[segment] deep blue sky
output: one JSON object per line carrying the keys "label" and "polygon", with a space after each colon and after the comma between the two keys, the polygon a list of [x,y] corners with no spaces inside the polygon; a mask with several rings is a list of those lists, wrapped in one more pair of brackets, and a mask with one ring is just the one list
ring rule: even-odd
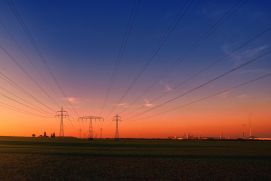
{"label": "deep blue sky", "polygon": [[[133,0],[120,0],[112,1],[108,0],[82,1],[19,0],[14,2],[42,52],[45,56],[50,66],[69,96],[83,99],[92,98],[87,104],[98,109],[101,105],[109,83],[111,73],[127,26],[130,13],[135,4]],[[137,82],[123,102],[128,102],[136,95],[140,94],[148,85],[157,80],[157,76],[169,66],[180,56],[185,59],[179,67],[175,67],[175,72],[171,76],[161,80],[149,95],[144,96],[144,99],[151,99],[152,95],[161,93],[167,85],[171,88],[186,77],[202,68],[219,57],[230,54],[231,50],[271,25],[271,2],[267,0],[249,0],[237,11],[231,16],[225,19],[209,37],[200,41],[198,47],[190,49],[192,43],[198,39],[205,32],[237,2],[236,0],[207,0],[203,1],[194,0],[192,5],[184,17],[178,24],[176,29],[169,35],[168,39],[155,58],[153,62]],[[172,1],[161,0],[145,1],[141,0],[135,19],[134,25],[121,60],[116,80],[109,97],[109,105],[118,104],[117,100],[123,93],[133,78],[141,69],[145,62],[149,60],[153,52],[158,46],[168,27],[175,21],[177,13],[186,1]],[[245,47],[238,53],[225,60],[206,73],[184,86],[184,90],[194,86],[261,53],[270,47],[271,35],[269,31],[266,35]],[[5,1],[0,0],[0,20],[13,35],[17,41],[35,62],[37,70],[47,74],[35,51]],[[218,88],[231,85],[236,81],[246,80],[271,70],[270,56],[258,62],[245,68],[248,73],[237,73],[215,84]],[[7,36],[7,32],[1,26],[1,43],[23,61],[20,51],[13,41]],[[25,64],[26,68],[31,71],[31,67]],[[203,89],[202,94],[209,90]],[[144,103],[143,98],[138,104]],[[267,84],[261,84],[266,88]],[[51,79],[49,84],[53,85]]]}

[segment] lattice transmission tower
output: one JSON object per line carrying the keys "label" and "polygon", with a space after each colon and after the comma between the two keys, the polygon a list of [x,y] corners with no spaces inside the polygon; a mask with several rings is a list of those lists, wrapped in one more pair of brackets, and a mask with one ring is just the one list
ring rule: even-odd
{"label": "lattice transmission tower", "polygon": [[115,139],[119,139],[119,122],[121,121],[121,117],[117,114],[117,115],[113,117],[113,121],[117,122],[116,123],[115,132]]}
{"label": "lattice transmission tower", "polygon": [[63,109],[63,107],[61,107],[61,110],[56,112],[55,118],[56,117],[60,118],[60,126],[59,135],[60,137],[64,137],[64,118],[68,118],[69,117],[68,112]]}
{"label": "lattice transmission tower", "polygon": [[93,139],[94,137],[93,122],[94,121],[102,121],[104,120],[103,117],[93,116],[82,116],[84,117],[79,117],[80,120],[85,121],[83,120],[89,121],[89,125],[88,132],[89,136],[88,134],[89,139]]}

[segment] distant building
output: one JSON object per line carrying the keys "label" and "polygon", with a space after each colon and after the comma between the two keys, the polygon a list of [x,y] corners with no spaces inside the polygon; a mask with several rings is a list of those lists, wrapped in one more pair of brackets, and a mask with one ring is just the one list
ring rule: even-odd
{"label": "distant building", "polygon": [[55,138],[55,133],[52,133],[51,136],[51,138]]}

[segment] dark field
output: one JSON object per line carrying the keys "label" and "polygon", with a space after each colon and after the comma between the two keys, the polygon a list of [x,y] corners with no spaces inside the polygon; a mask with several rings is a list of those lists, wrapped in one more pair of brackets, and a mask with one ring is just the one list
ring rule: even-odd
{"label": "dark field", "polygon": [[271,180],[271,142],[265,141],[188,141],[166,140],[98,140],[90,141],[70,138],[64,139],[22,138],[0,137],[0,180]]}

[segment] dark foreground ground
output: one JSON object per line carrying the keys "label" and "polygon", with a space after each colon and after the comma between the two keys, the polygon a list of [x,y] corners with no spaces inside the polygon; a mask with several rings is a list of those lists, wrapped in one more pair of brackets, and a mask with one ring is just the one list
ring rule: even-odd
{"label": "dark foreground ground", "polygon": [[62,139],[18,138],[0,137],[0,180],[271,180],[271,142],[263,141],[187,141],[161,140],[122,140],[118,141],[108,140],[97,140],[93,141],[70,139]]}

